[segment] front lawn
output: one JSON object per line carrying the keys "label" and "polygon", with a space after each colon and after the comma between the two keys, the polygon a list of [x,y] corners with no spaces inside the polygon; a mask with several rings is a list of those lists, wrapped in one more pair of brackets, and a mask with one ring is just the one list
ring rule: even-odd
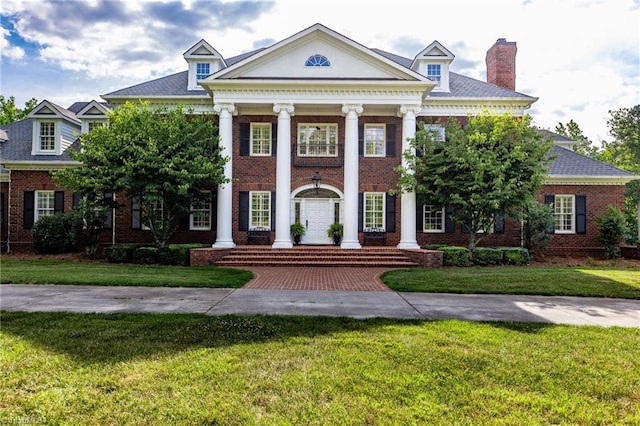
{"label": "front lawn", "polygon": [[549,267],[526,267],[483,267],[424,269],[419,268],[389,271],[381,277],[384,283],[393,290],[407,292],[426,292],[483,294],[515,294],[594,297],[604,297],[640,299],[640,268],[586,267],[569,267],[565,266]]}
{"label": "front lawn", "polygon": [[7,422],[40,422],[44,424],[220,425],[286,425],[522,424],[640,424],[640,330],[628,328],[581,327],[538,324],[443,321],[358,320],[341,318],[187,315],[31,313],[2,312],[0,372],[0,418]]}
{"label": "front lawn", "polygon": [[0,283],[25,284],[70,284],[116,286],[192,287],[231,288],[237,288],[241,287],[254,277],[250,271],[229,268],[165,266],[122,264],[112,264],[99,262],[74,261],[55,259],[31,259],[4,257],[0,260]]}

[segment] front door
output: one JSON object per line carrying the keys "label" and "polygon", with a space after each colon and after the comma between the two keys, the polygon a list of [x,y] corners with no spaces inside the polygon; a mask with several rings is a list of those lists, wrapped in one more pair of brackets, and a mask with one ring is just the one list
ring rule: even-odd
{"label": "front door", "polygon": [[305,199],[303,215],[304,219],[303,225],[307,227],[305,235],[301,239],[301,244],[313,244],[320,245],[331,244],[332,240],[327,235],[327,229],[333,221],[330,207],[333,205],[329,199]]}

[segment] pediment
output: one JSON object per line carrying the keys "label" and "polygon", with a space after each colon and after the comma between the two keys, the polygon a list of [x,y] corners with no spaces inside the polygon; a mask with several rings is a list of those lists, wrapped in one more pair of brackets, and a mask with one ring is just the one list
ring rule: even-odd
{"label": "pediment", "polygon": [[185,60],[194,59],[218,59],[224,61],[224,59],[220,53],[207,42],[203,39],[202,39],[185,52],[183,56]]}
{"label": "pediment", "polygon": [[235,64],[222,70],[206,79],[203,83],[224,79],[280,79],[303,80],[307,79],[338,80],[385,80],[424,81],[424,77],[345,37],[319,24],[309,28]]}
{"label": "pediment", "polygon": [[93,117],[97,117],[106,118],[109,108],[98,102],[94,100],[91,101],[77,113],[77,117],[83,118],[88,116]]}
{"label": "pediment", "polygon": [[54,118],[58,118],[70,121],[75,123],[79,123],[79,121],[72,112],[64,108],[49,101],[44,100],[33,109],[27,116],[27,118],[45,118],[49,119]]}
{"label": "pediment", "polygon": [[422,59],[430,59],[447,60],[451,61],[456,57],[438,41],[434,41],[419,53],[415,57],[414,61]]}

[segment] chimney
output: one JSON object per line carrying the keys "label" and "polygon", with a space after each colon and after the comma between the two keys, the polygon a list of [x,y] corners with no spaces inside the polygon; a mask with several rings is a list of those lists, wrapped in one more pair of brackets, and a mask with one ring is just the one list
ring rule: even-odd
{"label": "chimney", "polygon": [[510,90],[515,90],[515,79],[516,75],[515,68],[515,61],[517,49],[516,42],[507,42],[505,38],[499,38],[487,52],[486,56],[487,82]]}

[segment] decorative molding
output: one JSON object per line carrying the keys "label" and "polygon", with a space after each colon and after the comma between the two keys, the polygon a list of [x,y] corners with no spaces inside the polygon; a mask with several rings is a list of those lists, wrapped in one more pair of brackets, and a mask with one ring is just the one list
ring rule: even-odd
{"label": "decorative molding", "polygon": [[278,115],[281,111],[286,112],[291,116],[293,116],[295,111],[295,109],[294,104],[290,103],[277,103],[273,105],[273,112]]}
{"label": "decorative molding", "polygon": [[476,103],[467,101],[440,103],[433,103],[431,99],[427,103],[423,104],[420,116],[449,116],[476,115],[480,114],[483,110],[487,110],[493,113],[502,114],[508,112],[519,115],[524,114],[525,110],[529,108],[530,103],[515,104],[509,101],[503,103],[497,102],[484,102],[480,100]]}
{"label": "decorative molding", "polygon": [[216,103],[214,106],[214,111],[221,116],[222,112],[226,112],[232,115],[236,115],[237,114],[237,110],[234,104],[232,103]]}
{"label": "decorative molding", "polygon": [[2,166],[8,170],[20,170],[43,171],[57,170],[67,168],[74,167],[78,167],[82,165],[80,162],[74,161],[13,161],[11,162],[3,162]]}
{"label": "decorative molding", "polygon": [[423,109],[424,108],[420,105],[415,105],[405,104],[400,106],[398,116],[401,117],[405,116],[407,113],[412,112],[414,116],[417,116]]}
{"label": "decorative molding", "polygon": [[583,185],[606,186],[615,186],[624,185],[632,181],[637,179],[637,177],[604,176],[596,176],[592,177],[586,176],[565,176],[551,175],[546,177],[543,185]]}
{"label": "decorative molding", "polygon": [[343,104],[342,109],[343,114],[348,114],[353,111],[354,112],[359,116],[364,110],[362,104]]}

